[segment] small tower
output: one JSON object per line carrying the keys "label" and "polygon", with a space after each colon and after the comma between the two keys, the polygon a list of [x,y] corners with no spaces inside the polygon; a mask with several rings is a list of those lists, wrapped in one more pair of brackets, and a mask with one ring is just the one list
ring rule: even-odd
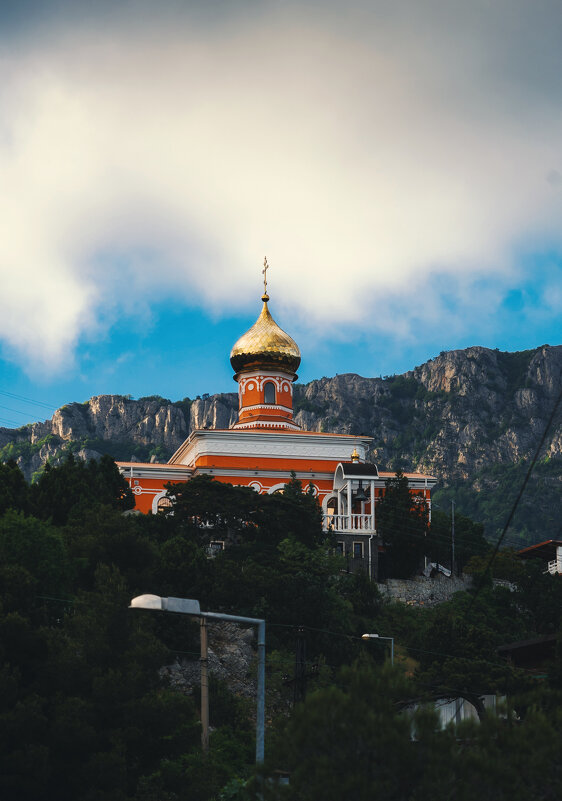
{"label": "small tower", "polygon": [[[299,430],[300,426],[293,421],[293,399],[292,384],[297,378],[296,372],[301,360],[299,348],[292,338],[278,326],[271,316],[268,306],[267,282],[264,278],[263,308],[256,322],[235,344],[230,355],[231,364],[235,372],[234,379],[238,382],[239,404],[238,420],[232,428],[258,428]],[[268,268],[267,261],[264,262],[264,276]]]}

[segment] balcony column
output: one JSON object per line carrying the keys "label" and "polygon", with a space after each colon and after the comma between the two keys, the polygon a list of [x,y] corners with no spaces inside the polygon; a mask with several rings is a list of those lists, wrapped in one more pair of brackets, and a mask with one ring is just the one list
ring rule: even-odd
{"label": "balcony column", "polygon": [[562,574],[562,546],[558,545],[556,547],[556,567],[558,574]]}
{"label": "balcony column", "polygon": [[348,529],[352,531],[352,492],[351,481],[349,478],[347,485],[347,501],[348,511],[347,509],[348,515]]}
{"label": "balcony column", "polygon": [[375,521],[375,489],[374,480],[370,480],[370,488],[371,510],[371,528],[374,532],[376,530]]}

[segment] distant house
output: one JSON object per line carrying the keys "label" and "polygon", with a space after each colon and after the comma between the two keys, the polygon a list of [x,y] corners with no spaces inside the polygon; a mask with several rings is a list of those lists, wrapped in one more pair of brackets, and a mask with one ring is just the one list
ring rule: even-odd
{"label": "distant house", "polygon": [[548,665],[555,657],[555,650],[557,637],[553,634],[536,638],[513,642],[498,647],[497,652],[511,664],[519,668],[529,671],[538,677],[538,675],[544,673]]}
{"label": "distant house", "polygon": [[546,571],[552,575],[562,574],[562,540],[553,540],[551,539],[528,547],[518,551],[518,557],[525,559],[542,559],[546,564]]}

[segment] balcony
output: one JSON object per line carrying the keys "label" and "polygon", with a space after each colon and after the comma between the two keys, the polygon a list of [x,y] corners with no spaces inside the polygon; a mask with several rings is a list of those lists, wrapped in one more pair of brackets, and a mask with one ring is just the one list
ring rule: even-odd
{"label": "balcony", "polygon": [[370,514],[353,514],[339,514],[326,515],[324,519],[324,529],[336,532],[359,532],[365,534],[376,534],[374,516]]}

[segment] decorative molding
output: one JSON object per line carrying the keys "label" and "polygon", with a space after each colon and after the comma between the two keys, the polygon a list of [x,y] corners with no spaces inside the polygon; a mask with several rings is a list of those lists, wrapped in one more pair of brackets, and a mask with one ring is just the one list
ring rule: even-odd
{"label": "decorative molding", "polygon": [[238,429],[272,429],[299,430],[300,428],[298,424],[293,423],[288,419],[279,418],[281,419],[278,421],[269,420],[265,421],[256,420],[258,421],[239,422],[234,425],[233,428]]}
{"label": "decorative molding", "polygon": [[352,448],[356,447],[363,459],[373,439],[372,437],[341,434],[320,434],[287,429],[275,431],[243,429],[243,431],[237,426],[229,429],[198,429],[192,432],[188,438],[178,449],[169,461],[169,465],[191,465],[202,456],[214,456],[218,455],[276,457],[297,459],[316,458],[338,462],[347,460]]}
{"label": "decorative molding", "polygon": [[303,459],[317,459],[338,462],[348,458],[351,444],[364,453],[372,438],[336,434],[330,435],[292,432],[286,429],[277,431],[252,430],[248,424],[237,424],[236,428],[225,430],[199,430],[194,432],[174,457],[178,463],[192,465],[203,456],[258,456],[264,458],[289,458],[296,461]]}
{"label": "decorative molding", "polygon": [[[282,477],[284,485],[289,480],[291,471],[287,469],[283,470],[266,469],[234,468],[216,468],[202,467],[195,470],[196,475],[204,473],[216,477],[231,478],[236,480],[243,477],[249,477],[253,479],[258,472],[260,480],[269,479],[279,481]],[[295,470],[296,478],[307,484],[311,481],[322,482],[331,482],[333,477],[332,472],[315,472],[312,479],[309,471],[301,471]],[[333,489],[319,489],[319,494],[331,493]]]}
{"label": "decorative molding", "polygon": [[322,508],[324,516],[328,515],[327,514],[327,506],[330,500],[337,499],[337,494],[332,491],[327,491],[322,501]]}
{"label": "decorative molding", "polygon": [[245,406],[241,407],[239,411],[242,412],[251,411],[256,409],[273,410],[278,409],[290,413],[294,412],[292,408],[284,406],[277,404],[272,404],[261,403],[250,406]]}
{"label": "decorative molding", "polygon": [[158,511],[158,503],[161,498],[166,496],[167,492],[168,491],[164,490],[162,491],[157,493],[154,497],[152,503],[152,511],[155,515]]}
{"label": "decorative molding", "polygon": [[263,391],[263,386],[268,381],[272,381],[276,386],[278,392],[288,392],[292,395],[293,393],[292,382],[286,373],[277,373],[272,371],[267,373],[261,372],[257,372],[246,375],[238,379],[239,392],[243,393],[247,390],[250,391],[254,389],[254,383],[259,391]]}
{"label": "decorative molding", "polygon": [[287,482],[285,481],[286,482],[281,482],[274,485],[267,489],[267,494],[273,494],[279,490],[283,489],[285,486]]}

